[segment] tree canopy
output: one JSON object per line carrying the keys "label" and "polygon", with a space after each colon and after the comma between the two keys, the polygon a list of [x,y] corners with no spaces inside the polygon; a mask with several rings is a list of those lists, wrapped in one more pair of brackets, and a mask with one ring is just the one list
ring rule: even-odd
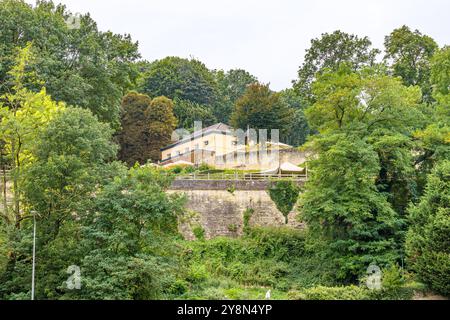
{"label": "tree canopy", "polygon": [[[137,43],[133,42],[129,35],[120,35],[109,32],[102,32],[98,30],[96,22],[87,14],[80,16],[80,29],[69,28],[65,21],[71,14],[64,5],[56,5],[49,1],[39,1],[33,7],[21,0],[6,0],[0,2],[0,20],[2,24],[0,31],[0,55],[2,59],[0,70],[0,79],[9,80],[8,73],[14,65],[17,49],[25,47],[28,42],[32,42],[35,58],[28,67],[34,70],[37,78],[44,82],[48,93],[56,101],[63,101],[69,105],[74,105],[90,109],[100,120],[108,122],[116,129],[118,125],[120,102],[124,92],[132,87],[138,75],[134,63],[139,57]],[[11,86],[7,80],[0,88],[0,94],[7,92]],[[40,91],[39,86],[28,82],[27,87],[33,91]]]}
{"label": "tree canopy", "polygon": [[248,86],[243,96],[237,100],[234,110],[231,116],[231,124],[236,128],[240,128],[246,130],[247,126],[254,129],[280,129],[281,135],[285,134],[290,125],[294,111],[285,102],[281,100],[279,94],[271,91],[267,85],[255,83]]}
{"label": "tree canopy", "polygon": [[170,143],[173,129],[175,130],[177,123],[174,113],[173,101],[165,97],[157,97],[153,99],[146,95],[134,92],[130,92],[123,98],[121,116],[121,129],[116,136],[116,138],[120,146],[120,150],[118,155],[119,159],[125,161],[129,166],[133,166],[137,162],[144,165],[148,160],[156,161],[161,159],[160,149]]}
{"label": "tree canopy", "polygon": [[405,85],[417,85],[421,87],[425,100],[429,101],[431,97],[430,72],[430,60],[434,53],[439,47],[431,37],[424,35],[419,30],[411,31],[408,26],[404,26],[394,30],[390,35],[385,37],[385,49],[386,53],[385,58],[390,62],[394,75],[401,77]]}
{"label": "tree canopy", "polygon": [[298,79],[295,81],[294,86],[302,97],[309,99],[310,101],[314,101],[314,97],[311,94],[311,85],[316,77],[316,74],[320,73],[325,69],[329,69],[335,71],[344,63],[348,64],[352,70],[357,70],[365,66],[370,66],[374,64],[376,56],[381,52],[377,49],[370,48],[372,44],[368,37],[361,38],[356,35],[350,34],[338,30],[331,33],[323,33],[320,38],[312,39],[310,48],[306,50],[304,61],[298,71]]}

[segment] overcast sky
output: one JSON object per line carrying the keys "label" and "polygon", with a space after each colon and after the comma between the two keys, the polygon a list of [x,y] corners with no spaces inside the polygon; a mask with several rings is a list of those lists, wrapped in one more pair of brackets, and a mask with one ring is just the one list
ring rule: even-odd
{"label": "overcast sky", "polygon": [[337,29],[362,36],[369,36],[375,46],[382,49],[384,36],[390,33],[393,29],[405,24],[432,37],[442,46],[450,43],[450,0],[444,0],[296,0],[116,0],[54,0],[67,5],[68,9],[74,13],[84,13],[89,12],[102,31],[110,30],[116,33],[130,33],[133,39],[139,41],[140,49],[143,58],[150,61],[168,56],[194,57],[202,61],[211,69],[223,69],[242,68],[257,76],[260,81],[271,84],[271,89],[280,90],[291,86],[291,81],[296,78],[298,67],[302,63],[305,50],[309,47],[310,40],[325,32],[332,32]]}

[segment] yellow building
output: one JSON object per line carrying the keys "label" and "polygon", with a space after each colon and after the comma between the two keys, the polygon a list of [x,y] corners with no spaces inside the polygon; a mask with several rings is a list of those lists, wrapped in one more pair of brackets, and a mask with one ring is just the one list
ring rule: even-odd
{"label": "yellow building", "polygon": [[193,163],[208,163],[212,162],[214,157],[223,155],[236,150],[237,139],[228,125],[221,123],[219,123],[195,132],[190,135],[185,137],[178,141],[161,149],[162,155],[161,165],[181,160],[185,161],[189,161]]}
{"label": "yellow building", "polygon": [[184,137],[180,140],[161,149],[162,155],[161,165],[168,165],[172,163],[191,163],[196,165],[203,164],[207,164],[218,169],[264,170],[271,169],[278,166],[282,163],[289,162],[297,165],[302,164],[305,160],[305,154],[290,146],[276,141],[266,141],[263,145],[257,142],[256,131],[250,129],[246,132],[234,130],[226,124],[219,123],[203,129],[202,129]]}

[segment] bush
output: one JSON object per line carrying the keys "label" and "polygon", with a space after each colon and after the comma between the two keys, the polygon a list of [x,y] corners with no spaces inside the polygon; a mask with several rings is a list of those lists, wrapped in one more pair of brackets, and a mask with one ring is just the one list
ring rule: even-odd
{"label": "bush", "polygon": [[252,214],[253,216],[254,211],[255,210],[251,208],[247,208],[243,213],[243,227],[244,233],[247,233],[249,231],[250,227],[250,221]]}
{"label": "bush", "polygon": [[[239,238],[217,238],[206,241],[197,241],[182,243],[187,247],[184,251],[182,258],[187,265],[203,265],[210,274],[216,278],[228,279],[243,285],[269,286],[283,290],[288,289],[305,274],[308,283],[317,283],[316,273],[318,268],[312,264],[309,258],[305,256],[303,232],[287,228],[251,228],[246,236]],[[299,285],[305,285],[302,281]]]}
{"label": "bush", "polygon": [[209,274],[204,265],[199,264],[195,264],[190,267],[190,268],[186,277],[188,282],[193,283],[199,283],[204,281],[209,278]]}
{"label": "bush", "polygon": [[289,180],[283,180],[277,182],[269,188],[269,194],[272,200],[275,204],[278,210],[282,213],[285,218],[285,224],[289,223],[288,222],[288,216],[297,202],[299,195],[300,189],[297,184],[293,181]]}
{"label": "bush", "polygon": [[193,233],[197,240],[201,240],[201,241],[205,240],[205,231],[202,227],[201,225],[195,225],[192,230]]}
{"label": "bush", "polygon": [[184,280],[180,279],[176,279],[170,286],[168,292],[169,290],[169,294],[177,296],[181,295],[187,292],[188,290],[188,283]]}
{"label": "bush", "polygon": [[289,293],[288,297],[291,299],[300,300],[366,300],[370,299],[369,290],[365,288],[352,285],[351,286],[337,287],[329,287],[319,286],[299,291],[294,291]]}

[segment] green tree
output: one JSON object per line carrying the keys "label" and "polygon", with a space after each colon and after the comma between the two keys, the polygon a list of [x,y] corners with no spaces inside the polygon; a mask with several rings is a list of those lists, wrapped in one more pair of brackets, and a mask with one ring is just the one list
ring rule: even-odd
{"label": "green tree", "polygon": [[324,258],[335,266],[337,280],[356,282],[372,262],[382,266],[395,262],[398,257],[398,247],[396,233],[402,222],[389,203],[386,195],[377,191],[376,178],[380,169],[377,153],[372,146],[358,136],[352,136],[344,134],[331,134],[314,140],[314,150],[318,157],[308,163],[310,172],[305,191],[300,197],[300,218],[308,224],[309,236],[315,249],[324,254]]}
{"label": "green tree", "polygon": [[311,47],[307,49],[304,61],[298,72],[298,80],[294,83],[294,87],[299,93],[299,94],[310,102],[314,102],[314,97],[311,91],[311,85],[314,81],[317,73],[321,73],[325,69],[336,71],[342,63],[346,63],[350,65],[353,70],[357,70],[363,67],[373,65],[376,57],[380,50],[371,48],[372,42],[366,37],[360,38],[360,37],[337,30],[332,33],[323,33],[320,38],[311,40]]}
{"label": "green tree", "polygon": [[142,164],[147,161],[149,152],[148,147],[149,142],[148,121],[145,112],[151,103],[151,99],[148,95],[139,94],[135,92],[131,92],[122,98],[121,117],[121,130],[116,134],[116,139],[120,147],[118,158],[132,167],[137,162]]}
{"label": "green tree", "polygon": [[58,112],[37,137],[32,152],[35,161],[25,168],[21,182],[23,190],[23,217],[20,221],[20,230],[8,230],[9,239],[8,246],[11,252],[7,267],[1,277],[0,295],[5,298],[22,298],[14,294],[29,294],[30,264],[32,227],[31,212],[36,212],[37,234],[37,246],[36,297],[40,299],[59,297],[62,293],[62,283],[67,279],[66,268],[73,263],[79,265],[80,254],[79,239],[80,229],[79,220],[83,217],[85,210],[91,207],[99,185],[106,183],[113,176],[124,172],[123,167],[116,163],[108,164],[115,156],[117,148],[111,141],[112,131],[108,124],[101,123],[89,110],[78,108],[67,108]]}
{"label": "green tree", "polygon": [[218,88],[219,100],[214,107],[214,114],[219,121],[225,123],[229,123],[229,118],[233,110],[234,105],[239,98],[244,94],[248,85],[257,82],[257,78],[246,71],[242,69],[232,69],[226,72],[222,70],[217,71],[214,73]]}
{"label": "green tree", "polygon": [[429,176],[425,192],[419,203],[409,208],[410,228],[407,235],[406,248],[412,269],[416,271],[420,279],[425,283],[433,290],[446,296],[450,296],[450,284],[448,280],[450,277],[450,161],[445,160],[438,164]]}
{"label": "green tree", "polygon": [[93,299],[153,299],[162,297],[174,280],[174,276],[177,268],[173,240],[177,233],[177,218],[181,212],[183,198],[175,195],[167,195],[164,191],[170,186],[171,178],[151,167],[131,168],[126,175],[118,177],[99,192],[95,201],[95,214],[88,215],[83,224],[84,245],[88,250],[82,262],[83,273],[82,290],[72,293],[78,297]]}
{"label": "green tree", "polygon": [[418,105],[421,98],[419,87],[405,87],[399,79],[386,75],[383,67],[368,68],[354,73],[348,65],[342,65],[337,72],[329,71],[322,73],[313,85],[312,91],[316,98],[316,102],[305,111],[310,126],[321,133],[325,133],[334,130],[361,130],[361,134],[369,134],[386,129],[399,132],[410,132],[421,125],[422,117]]}
{"label": "green tree", "polygon": [[176,99],[174,102],[174,111],[175,115],[178,120],[179,127],[189,130],[194,129],[194,121],[202,121],[202,126],[206,127],[212,125],[217,122],[217,118],[215,117],[211,108],[207,106],[196,103],[188,100]]}
{"label": "green tree", "polygon": [[287,131],[292,121],[294,110],[281,100],[279,93],[275,93],[270,90],[268,85],[255,83],[248,86],[244,95],[236,102],[234,110],[231,116],[231,124],[236,128],[247,129],[248,126],[253,129],[280,129],[280,136],[284,135]]}
{"label": "green tree", "polygon": [[285,223],[288,224],[288,216],[297,202],[300,190],[300,188],[292,181],[288,180],[286,181],[279,181],[277,182],[269,188],[269,194],[272,200],[276,205],[278,209],[283,215],[285,218]]}
{"label": "green tree", "polygon": [[173,131],[176,128],[177,120],[174,115],[174,109],[172,101],[165,97],[158,97],[153,100],[146,95],[134,92],[130,92],[124,97],[122,102],[121,123],[122,130],[115,136],[120,146],[120,150],[117,157],[132,167],[136,162],[143,164],[150,160],[156,161],[160,159],[160,148],[170,143],[170,139]]}
{"label": "green tree", "polygon": [[312,138],[309,147],[314,155],[309,165],[310,171],[310,180],[302,197],[302,214],[308,224],[311,236],[319,251],[325,253],[340,269],[339,278],[348,281],[355,281],[372,262],[382,265],[394,263],[401,253],[406,226],[405,219],[405,210],[410,200],[416,197],[413,135],[416,130],[425,126],[427,122],[420,106],[421,94],[419,87],[405,87],[399,79],[386,75],[385,68],[380,66],[354,71],[348,65],[341,65],[337,72],[324,71],[313,84],[312,89],[317,101],[306,110],[307,121],[319,134]]}
{"label": "green tree", "polygon": [[311,131],[306,117],[304,111],[307,106],[307,102],[293,89],[286,89],[280,92],[280,98],[290,107],[295,110],[290,127],[283,138],[286,143],[297,147],[303,145],[306,141],[307,137],[310,135]]}
{"label": "green tree", "polygon": [[[20,204],[22,189],[20,183],[22,175],[22,169],[34,161],[31,150],[35,143],[35,139],[40,132],[54,116],[58,111],[64,109],[65,105],[54,101],[48,96],[45,87],[36,93],[27,88],[26,83],[40,84],[35,77],[35,73],[28,69],[29,63],[33,58],[31,43],[19,51],[15,59],[15,64],[8,73],[11,83],[11,90],[0,97],[0,139],[3,151],[8,156],[13,184],[13,207],[14,219],[8,215],[9,211],[5,200],[2,217],[8,222],[15,221],[16,228],[20,228],[21,212]],[[3,171],[3,179],[6,180],[5,171]]]}
{"label": "green tree", "polygon": [[449,93],[450,79],[449,75],[450,69],[450,47],[446,47],[436,52],[432,59],[431,66],[431,81],[433,88],[433,97],[437,102],[427,109],[427,123],[425,127],[415,132],[413,137],[416,139],[415,158],[415,165],[419,168],[418,173],[418,186],[421,191],[424,187],[426,182],[426,177],[438,162],[450,158],[450,126],[449,122],[450,114],[450,91]]}
{"label": "green tree", "polygon": [[[48,92],[55,101],[63,101],[70,105],[75,105],[89,109],[103,121],[107,121],[116,128],[119,123],[119,111],[121,98],[127,89],[132,87],[138,75],[137,69],[134,63],[139,57],[137,43],[133,42],[129,35],[119,35],[108,32],[99,32],[94,20],[87,14],[81,16],[79,29],[71,29],[64,21],[70,14],[64,5],[56,5],[49,1],[38,1],[34,7],[21,0],[5,0],[0,2],[0,20],[2,24],[0,31],[0,56],[2,57],[0,71],[0,81],[5,83],[0,89],[0,96],[10,89],[8,73],[14,65],[16,48],[25,46],[28,42],[32,41],[36,58],[31,68],[34,69],[38,78],[44,81]],[[39,91],[41,87],[31,84],[27,88],[33,91]]]}
{"label": "green tree", "polygon": [[450,113],[449,109],[450,105],[450,46],[446,46],[435,53],[431,60],[431,82],[433,86],[433,95],[434,99],[438,102],[440,109],[442,115],[449,117]]}
{"label": "green tree", "polygon": [[434,53],[439,47],[431,37],[424,35],[417,30],[413,32],[407,26],[403,26],[394,30],[390,35],[385,37],[385,49],[386,53],[385,58],[389,61],[393,71],[393,75],[401,77],[405,85],[417,85],[421,87],[425,101],[430,101],[432,91],[430,83],[430,60]]}
{"label": "green tree", "polygon": [[149,146],[148,144],[149,151],[148,158],[154,161],[162,159],[160,149],[166,145],[170,144],[171,140],[172,132],[176,129],[177,121],[173,111],[173,101],[165,97],[157,97],[152,100],[149,107],[145,111],[144,115],[148,122],[148,132]]}
{"label": "green tree", "polygon": [[186,100],[211,107],[216,102],[217,94],[217,88],[215,80],[211,72],[204,64],[197,60],[193,59],[190,60],[177,57],[168,57],[152,62],[148,67],[148,69],[142,77],[139,85],[140,91],[153,97],[160,96],[165,96],[171,99],[179,99]]}

